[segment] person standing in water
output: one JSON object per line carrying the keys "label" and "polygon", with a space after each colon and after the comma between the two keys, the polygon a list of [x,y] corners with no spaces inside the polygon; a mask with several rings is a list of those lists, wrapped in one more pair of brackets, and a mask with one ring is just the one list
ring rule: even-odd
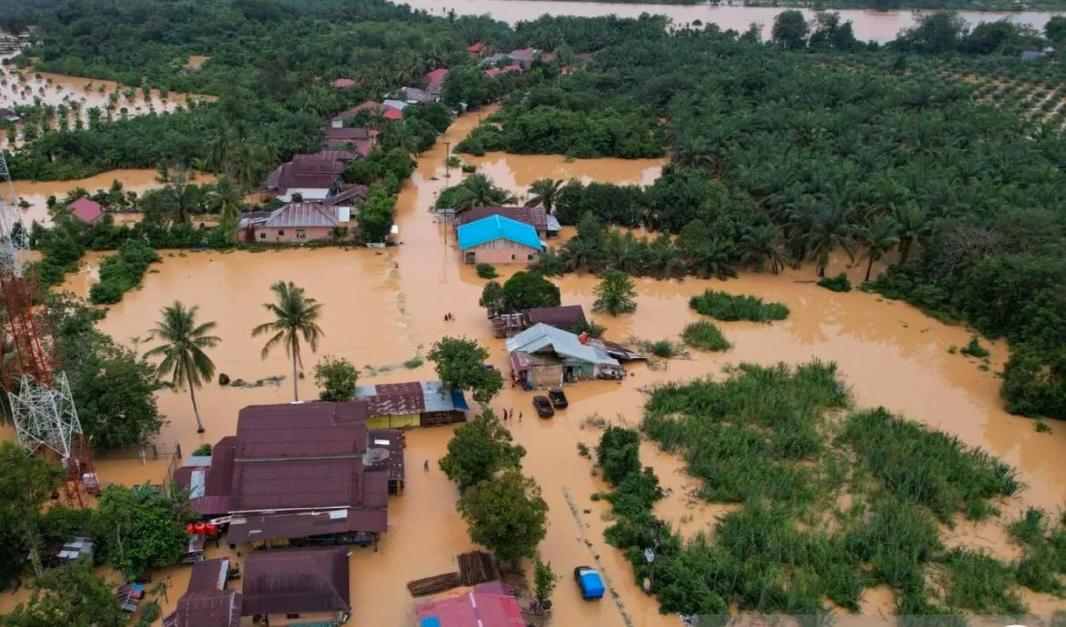
{"label": "person standing in water", "polygon": [[428,459],[425,459],[423,464],[424,472],[428,472],[429,470],[429,463]]}

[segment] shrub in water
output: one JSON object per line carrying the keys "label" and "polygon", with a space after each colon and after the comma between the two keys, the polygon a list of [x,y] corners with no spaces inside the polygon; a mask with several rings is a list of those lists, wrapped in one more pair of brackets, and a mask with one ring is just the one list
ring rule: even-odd
{"label": "shrub in water", "polygon": [[725,351],[732,347],[715,324],[708,321],[697,321],[687,325],[682,332],[682,338],[685,344],[696,349],[707,351]]}
{"label": "shrub in water", "polygon": [[765,322],[785,319],[789,315],[789,310],[784,304],[772,302],[768,303],[759,298],[747,295],[733,295],[708,289],[701,295],[693,296],[690,300],[690,307],[699,313],[725,321],[747,320]]}
{"label": "shrub in water", "polygon": [[825,277],[818,281],[818,285],[835,292],[851,292],[852,286],[846,274],[842,272],[834,277]]}
{"label": "shrub in water", "polygon": [[488,279],[496,278],[498,274],[493,265],[486,263],[478,263],[476,266],[476,271],[479,278]]}

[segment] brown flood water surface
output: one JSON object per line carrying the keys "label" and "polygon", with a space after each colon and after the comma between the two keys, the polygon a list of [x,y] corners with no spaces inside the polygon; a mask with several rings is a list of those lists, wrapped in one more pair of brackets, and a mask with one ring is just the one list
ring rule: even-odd
{"label": "brown flood water surface", "polygon": [[[166,185],[157,180],[158,171],[151,169],[120,169],[105,172],[83,179],[60,181],[37,181],[17,180],[13,182],[16,196],[22,201],[29,203],[29,207],[20,211],[21,218],[28,227],[35,220],[43,224],[50,224],[51,220],[47,210],[47,198],[53,195],[59,201],[76,188],[83,188],[90,193],[109,190],[115,180],[122,183],[124,192],[135,192],[139,194],[151,189],[156,189]],[[190,184],[201,184],[213,182],[217,177],[212,174],[195,172],[189,180]],[[117,221],[123,216],[115,216]]]}
{"label": "brown flood water surface", "polygon": [[[559,0],[404,0],[403,3],[436,16],[443,16],[452,11],[459,15],[486,15],[513,25],[520,21],[535,20],[542,15],[588,17],[614,15],[627,18],[636,18],[645,13],[666,16],[675,27],[697,24],[716,24],[723,30],[732,29],[742,33],[754,22],[761,26],[764,40],[770,38],[772,25],[777,14],[794,7],[755,7],[721,4],[653,4]],[[881,11],[858,9],[833,9],[843,20],[852,22],[855,35],[859,40],[885,42],[894,39],[900,31],[914,26],[923,12],[909,10]],[[959,15],[972,27],[979,23],[1006,20],[1041,30],[1050,18],[1063,12],[1034,11],[1004,12],[958,11]],[[816,11],[800,8],[808,22],[814,19]]]}
{"label": "brown flood water surface", "polygon": [[[594,447],[601,432],[583,420],[594,413],[611,422],[638,423],[645,398],[640,389],[669,381],[719,375],[725,365],[745,361],[802,363],[814,358],[836,361],[859,406],[883,406],[960,437],[1016,466],[1027,488],[1004,506],[1010,513],[1030,504],[1056,511],[1066,499],[1066,431],[1055,423],[1051,434],[1036,433],[1032,420],[1010,416],[1001,408],[996,375],[1007,355],[1003,344],[988,342],[993,372],[982,372],[976,363],[947,349],[967,343],[970,332],[932,320],[910,306],[859,292],[837,294],[813,285],[814,270],[806,268],[781,275],[748,274],[727,282],[690,279],[668,282],[639,279],[637,312],[619,318],[595,316],[613,340],[676,338],[685,324],[698,318],[687,306],[689,297],[710,287],[784,302],[793,312],[787,320],[776,324],[725,323],[720,326],[735,348],[723,354],[694,354],[656,369],[636,364],[624,382],[585,382],[567,387],[570,407],[549,420],[536,420],[527,391],[505,389],[491,406],[497,412],[508,406],[524,417],[507,423],[517,441],[527,449],[523,470],[536,479],[551,510],[549,529],[540,550],[561,577],[551,624],[613,626],[631,625],[677,626],[677,616],[660,616],[657,603],[641,591],[622,555],[603,541],[609,506],[591,496],[607,488],[593,473],[593,461],[578,455],[578,442]],[[143,340],[164,306],[176,300],[200,307],[200,319],[215,321],[223,343],[210,353],[220,373],[250,381],[273,376],[286,377],[279,385],[245,389],[208,384],[197,394],[207,432],[197,436],[187,392],[159,391],[159,407],[170,421],[160,439],[166,444],[180,443],[186,451],[234,432],[238,409],[249,404],[286,402],[292,399],[290,363],[281,351],[260,359],[261,338],[251,338],[249,329],[268,318],[261,304],[270,300],[270,283],[291,279],[324,304],[321,323],[324,334],[318,354],[304,353],[307,376],[298,381],[301,399],[315,394],[310,368],[326,353],[348,358],[363,371],[362,382],[393,382],[433,377],[431,364],[409,371],[400,365],[445,335],[473,337],[489,348],[491,364],[506,368],[505,342],[493,338],[478,299],[484,281],[460,262],[453,234],[428,211],[441,188],[462,178],[455,170],[444,179],[444,142],[458,143],[478,121],[475,113],[460,117],[436,146],[419,157],[418,167],[398,197],[397,218],[403,245],[385,250],[325,248],[258,253],[170,252],[100,323],[101,330],[143,352],[148,346]],[[408,432],[408,490],[390,501],[390,526],[378,552],[355,548],[352,559],[352,626],[365,627],[411,624],[416,601],[406,593],[405,581],[454,569],[454,556],[472,546],[455,508],[457,492],[437,467],[453,429],[449,427]],[[472,161],[496,182],[519,194],[536,177],[583,178],[634,184],[649,182],[663,162],[609,162],[487,155]],[[654,467],[670,493],[655,513],[679,526],[687,537],[709,527],[727,508],[695,502],[687,496],[699,483],[684,474],[682,461],[645,442],[641,461]],[[567,573],[579,564],[599,565],[619,597],[583,602]],[[162,480],[155,467],[101,459],[97,466],[104,481]],[[591,313],[596,277],[573,275],[558,279],[564,304],[579,304]],[[863,608],[872,615],[891,607],[891,595],[875,589],[864,597]],[[980,546],[1004,540],[975,527],[980,538],[953,537],[952,543]],[[65,287],[84,293],[94,256],[83,273],[71,276]],[[183,590],[187,567],[176,568],[168,610]],[[1062,602],[1033,597],[1035,607],[1062,606]],[[522,169],[539,161],[544,171]],[[454,313],[455,322],[443,322],[446,312]],[[846,269],[835,261],[830,273]],[[420,469],[428,458],[431,471]]]}

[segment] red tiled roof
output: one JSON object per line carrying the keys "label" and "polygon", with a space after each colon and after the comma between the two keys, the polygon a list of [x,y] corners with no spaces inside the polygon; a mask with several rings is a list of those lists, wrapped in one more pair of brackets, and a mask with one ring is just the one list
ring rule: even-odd
{"label": "red tiled roof", "polygon": [[449,71],[447,68],[439,68],[426,73],[422,78],[422,85],[428,88],[431,87],[440,87],[445,79]]}
{"label": "red tiled roof", "polygon": [[347,89],[355,86],[358,84],[355,80],[348,78],[339,78],[334,80],[331,84],[334,88],[339,89]]}
{"label": "red tiled roof", "polygon": [[401,110],[391,107],[386,107],[382,117],[388,120],[396,121],[403,119],[403,113]]}
{"label": "red tiled roof", "polygon": [[483,206],[470,209],[457,215],[459,224],[462,225],[494,215],[500,215],[532,226],[539,231],[546,230],[547,226],[546,212],[543,206]]}
{"label": "red tiled roof", "polygon": [[486,49],[485,44],[479,41],[471,45],[467,48],[467,51],[472,54],[479,54],[483,53]]}
{"label": "red tiled roof", "polygon": [[506,66],[490,68],[483,73],[490,78],[509,73],[522,73],[525,71],[520,65],[511,64]]}
{"label": "red tiled roof", "polygon": [[86,223],[91,224],[100,218],[103,214],[103,210],[101,205],[87,197],[83,196],[69,204],[69,208],[73,216]]}
{"label": "red tiled roof", "polygon": [[470,591],[422,604],[416,610],[419,619],[436,617],[440,627],[524,627],[526,623],[522,616],[520,607],[515,597],[507,592],[500,582],[488,582],[474,586]]}
{"label": "red tiled roof", "polygon": [[300,549],[280,549],[253,552],[246,557],[242,579],[243,595],[243,615],[256,615],[344,611],[349,611],[349,561],[346,547],[321,547]]}

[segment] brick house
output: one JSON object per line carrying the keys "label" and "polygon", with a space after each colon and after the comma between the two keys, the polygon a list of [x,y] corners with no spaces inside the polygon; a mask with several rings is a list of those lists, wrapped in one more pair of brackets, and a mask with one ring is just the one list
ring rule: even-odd
{"label": "brick house", "polygon": [[333,237],[337,229],[352,226],[350,206],[331,205],[321,202],[309,201],[288,204],[263,216],[253,216],[241,220],[238,227],[244,234],[245,240],[249,242],[274,243],[280,242],[295,243],[324,240]]}
{"label": "brick house", "polygon": [[457,230],[459,247],[465,263],[472,264],[480,263],[501,264],[531,264],[536,262],[544,247],[533,226],[499,215],[493,215],[460,226]]}

